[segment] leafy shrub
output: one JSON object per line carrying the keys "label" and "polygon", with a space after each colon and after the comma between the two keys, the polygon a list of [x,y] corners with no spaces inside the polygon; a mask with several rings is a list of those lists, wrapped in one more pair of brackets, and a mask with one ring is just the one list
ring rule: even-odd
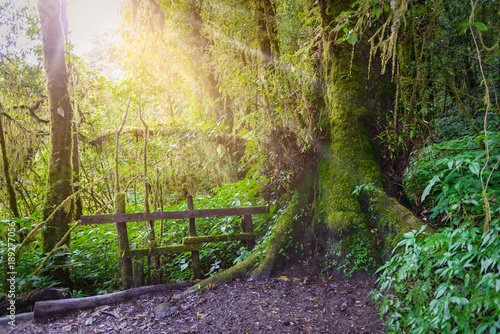
{"label": "leafy shrub", "polygon": [[[478,221],[484,216],[483,211],[484,200],[480,175],[482,169],[486,164],[486,151],[479,146],[484,138],[483,136],[477,137],[468,136],[461,139],[447,141],[434,146],[429,146],[421,151],[417,161],[413,162],[405,176],[405,183],[415,202],[431,206],[429,219],[433,219],[439,215],[444,215],[447,220],[453,220],[457,223],[465,221],[467,217],[473,217]],[[484,185],[488,184],[487,194],[492,210],[492,216],[500,212],[500,171],[499,167],[500,155],[500,133],[494,133],[489,136],[490,154],[489,160],[482,176]]]}
{"label": "leafy shrub", "polygon": [[326,254],[325,268],[321,270],[321,274],[329,274],[329,268],[336,268],[344,273],[348,277],[352,277],[354,272],[368,272],[373,268],[374,260],[365,243],[363,243],[362,237],[358,235],[352,235],[341,241],[336,247],[330,246]]}
{"label": "leafy shrub", "polygon": [[397,246],[403,252],[397,253],[383,266],[377,271],[382,274],[378,280],[381,290],[372,292],[374,300],[381,305],[380,313],[387,316],[387,333],[481,333],[488,329],[490,334],[500,333],[500,253],[500,219],[495,219],[487,232],[483,234],[480,228],[465,224],[456,228],[448,227],[437,233],[422,240],[424,228],[417,232],[407,232]]}
{"label": "leafy shrub", "polygon": [[[449,140],[422,150],[417,160],[412,163],[406,175],[405,184],[417,203],[422,202],[430,207],[430,219],[443,218],[451,225],[428,237],[423,229],[406,233],[398,244],[391,259],[379,269],[379,290],[372,292],[374,300],[381,304],[380,313],[387,318],[387,329],[389,333],[481,333],[488,329],[491,334],[500,332],[500,225],[500,206],[498,202],[500,195],[500,133],[492,133],[486,138],[482,136],[469,136],[456,140]],[[489,230],[483,233],[481,223],[485,218],[485,195],[489,201],[492,219]],[[481,144],[487,139],[490,151],[488,158]]]}
{"label": "leafy shrub", "polygon": [[69,263],[74,266],[71,272],[71,279],[78,291],[78,295],[82,296],[84,295],[101,294],[110,292],[118,288],[117,279],[119,275],[118,246],[116,238],[116,232],[114,224],[102,224],[98,228],[84,226],[77,229],[73,235],[73,240],[70,246],[70,255],[68,259]]}

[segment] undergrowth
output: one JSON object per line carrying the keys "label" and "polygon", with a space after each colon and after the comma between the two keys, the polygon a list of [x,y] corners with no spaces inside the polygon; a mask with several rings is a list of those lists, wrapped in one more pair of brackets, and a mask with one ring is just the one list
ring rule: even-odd
{"label": "undergrowth", "polygon": [[483,234],[480,228],[465,224],[456,228],[448,227],[433,235],[422,239],[425,225],[419,232],[407,232],[397,246],[394,257],[379,269],[380,277],[378,281],[380,290],[373,292],[373,297],[381,306],[380,312],[387,317],[387,333],[481,333],[488,329],[491,334],[500,332],[500,253],[500,219],[494,219],[488,232]]}
{"label": "undergrowth", "polygon": [[[115,224],[102,224],[98,226],[80,226],[74,231],[69,249],[58,252],[45,263],[38,275],[30,276],[46,256],[41,251],[41,241],[38,237],[24,249],[16,260],[16,287],[20,292],[27,283],[32,288],[54,286],[62,284],[43,273],[49,270],[56,262],[57,258],[64,258],[63,264],[70,272],[72,295],[76,297],[107,293],[121,289],[121,279],[118,258],[118,245]],[[260,195],[263,182],[250,179],[246,179],[241,181],[213,189],[210,194],[195,196],[194,203],[195,209],[208,209],[266,205]],[[210,276],[247,258],[250,254],[241,240],[231,242],[205,243],[199,257],[204,275]],[[163,278],[159,283],[178,282],[192,279],[191,260],[190,252],[161,257],[161,270],[155,270],[155,258],[152,262],[151,269],[152,276],[161,273]],[[197,235],[233,234],[241,232],[240,223],[244,217],[238,216],[207,218],[196,219]],[[155,221],[156,246],[168,245],[181,243],[183,237],[189,236],[188,227],[188,220]],[[150,228],[148,223],[127,223],[131,249],[138,248],[146,248],[150,246]],[[263,237],[269,229],[270,215],[253,215],[254,231]],[[37,212],[30,217],[23,218],[23,225],[32,228],[41,222],[41,216]],[[187,202],[183,201],[176,205],[166,208],[165,211],[187,210]],[[2,255],[7,249],[5,242],[0,240],[0,263],[3,267]],[[146,276],[148,272],[147,258],[137,258],[134,260],[143,260]],[[256,239],[258,246],[265,238]],[[8,224],[0,224],[3,229]],[[1,275],[6,275],[3,269]]]}
{"label": "undergrowth", "polygon": [[[492,133],[487,136],[469,136],[456,140],[450,140],[425,148],[410,166],[405,181],[417,205],[425,205],[429,210],[429,219],[434,219],[435,223],[445,227],[432,234],[426,233],[425,226],[418,231],[411,231],[405,234],[393,252],[392,258],[378,270],[378,290],[373,291],[373,300],[379,304],[381,316],[387,319],[387,333],[500,333],[500,220],[500,133]],[[483,232],[486,217],[484,209],[489,207],[492,219],[488,228]],[[488,141],[490,153],[487,158],[484,147],[484,140]],[[485,205],[487,199],[489,206]]]}

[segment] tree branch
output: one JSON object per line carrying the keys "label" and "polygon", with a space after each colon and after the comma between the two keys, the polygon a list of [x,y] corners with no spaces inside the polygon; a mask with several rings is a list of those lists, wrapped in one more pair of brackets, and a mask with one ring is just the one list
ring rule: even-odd
{"label": "tree branch", "polygon": [[[459,51],[454,49],[439,42],[431,38],[426,37],[423,41],[428,40],[436,44],[441,47],[461,55],[475,60],[494,69],[495,70],[500,71],[500,68],[497,67],[483,60],[478,58]],[[414,34],[409,33],[405,33],[411,35],[415,37],[421,37]]]}
{"label": "tree branch", "polygon": [[45,98],[40,100],[39,100],[32,106],[20,105],[22,106],[13,106],[9,108],[4,108],[7,110],[23,109],[27,109],[30,116],[35,119],[36,122],[45,124],[49,124],[48,120],[41,119],[35,112],[45,100]]}

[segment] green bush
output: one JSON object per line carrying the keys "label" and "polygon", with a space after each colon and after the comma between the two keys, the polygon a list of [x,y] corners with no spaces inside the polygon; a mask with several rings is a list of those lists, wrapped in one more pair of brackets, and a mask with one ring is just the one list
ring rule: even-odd
{"label": "green bush", "polygon": [[378,271],[381,275],[378,280],[380,290],[372,292],[374,300],[380,304],[381,316],[387,316],[387,333],[481,333],[488,329],[490,334],[500,333],[500,237],[500,219],[495,219],[487,232],[483,234],[480,228],[465,224],[456,228],[449,227],[434,235],[423,238],[424,228],[417,232],[407,232],[395,249],[403,252],[398,252],[382,267]]}
{"label": "green bush", "polygon": [[[425,148],[410,166],[405,177],[406,186],[415,201],[430,208],[429,219],[440,218],[449,225],[430,236],[424,232],[425,227],[405,234],[393,252],[393,257],[379,269],[378,290],[372,292],[373,298],[380,306],[381,316],[386,317],[387,333],[481,333],[487,330],[491,334],[500,332],[500,206],[499,202],[500,196],[500,133],[490,133],[487,138],[483,136],[467,136],[458,140],[450,140]],[[485,221],[486,198],[488,202],[492,219],[489,229],[483,233],[483,225]],[[486,139],[489,145],[489,156],[484,148]]]}
{"label": "green bush", "polygon": [[485,138],[481,136],[475,137],[469,136],[456,140],[450,140],[433,146],[429,146],[421,151],[417,160],[412,163],[405,176],[405,185],[415,202],[430,206],[430,220],[438,216],[444,217],[448,222],[453,221],[459,223],[471,217],[477,221],[481,220],[484,216],[483,208],[484,204],[483,188],[481,183],[481,171],[486,164],[482,176],[483,185],[488,184],[487,193],[493,216],[500,213],[500,171],[499,167],[500,155],[500,133],[493,133],[488,137],[490,149],[488,163],[486,159],[486,150],[480,146]]}

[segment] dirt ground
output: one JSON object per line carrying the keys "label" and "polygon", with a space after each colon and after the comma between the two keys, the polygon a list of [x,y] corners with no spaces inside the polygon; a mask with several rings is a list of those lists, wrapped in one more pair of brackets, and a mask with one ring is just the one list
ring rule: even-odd
{"label": "dirt ground", "polygon": [[44,322],[24,321],[9,329],[9,333],[190,333],[383,333],[384,327],[377,310],[370,302],[368,294],[374,287],[374,278],[364,275],[351,279],[338,273],[331,276],[319,275],[318,267],[304,261],[300,261],[271,278],[260,280],[240,279],[217,287],[212,285],[207,289],[147,295],[138,299],[115,305],[108,305],[92,310],[79,311],[63,317]]}

